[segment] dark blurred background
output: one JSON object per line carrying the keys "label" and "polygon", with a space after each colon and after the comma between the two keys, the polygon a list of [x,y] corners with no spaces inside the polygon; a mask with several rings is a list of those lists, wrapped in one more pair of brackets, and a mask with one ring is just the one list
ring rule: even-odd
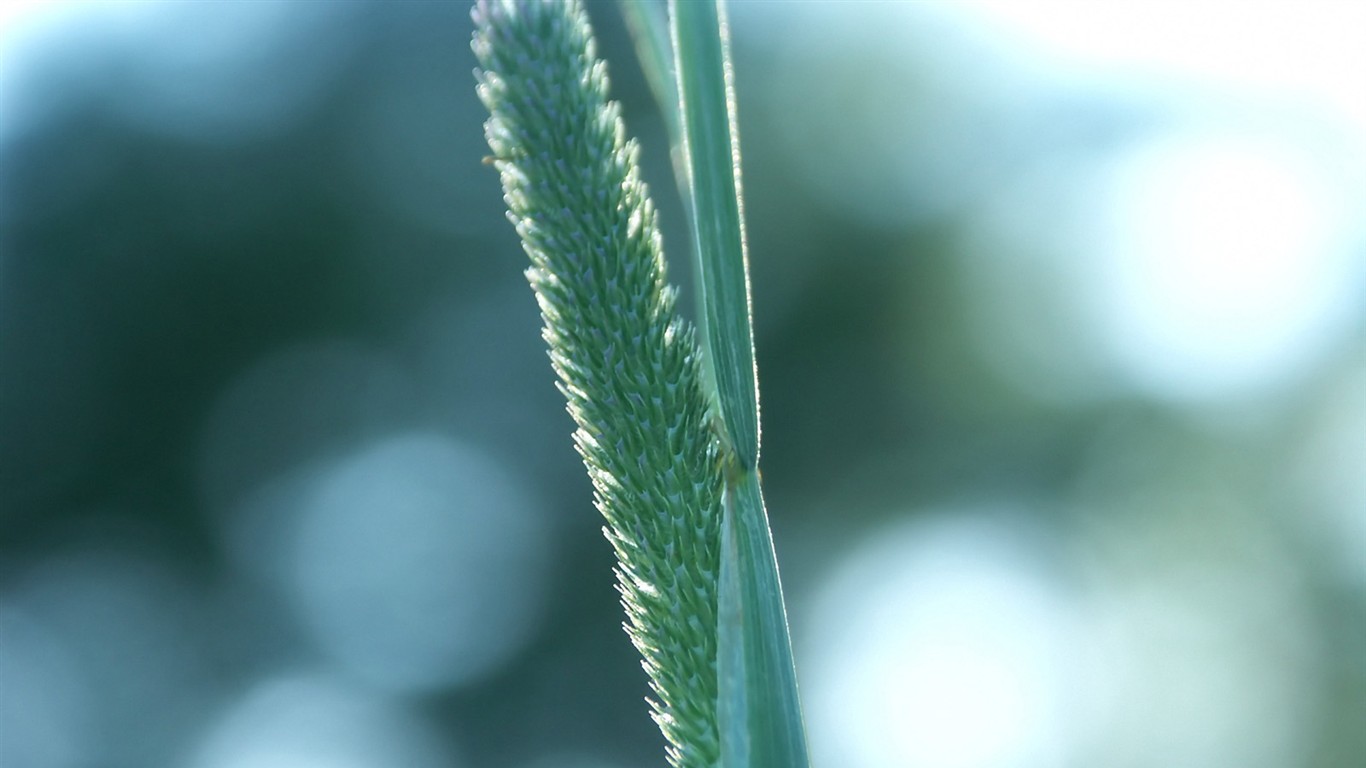
{"label": "dark blurred background", "polygon": [[[1363,5],[1347,3],[970,3],[733,3],[731,7],[764,423],[763,466],[816,763],[827,768],[1348,768],[1366,763],[1366,61]],[[184,766],[188,768],[630,768],[663,764],[661,741],[642,704],[646,680],[621,628],[610,558],[538,333],[539,320],[483,141],[464,2],[200,2],[9,3],[0,17],[0,758],[3,768]],[[641,138],[677,281],[687,283],[687,234],[667,162],[666,139],[614,5],[589,6],[631,131]]]}

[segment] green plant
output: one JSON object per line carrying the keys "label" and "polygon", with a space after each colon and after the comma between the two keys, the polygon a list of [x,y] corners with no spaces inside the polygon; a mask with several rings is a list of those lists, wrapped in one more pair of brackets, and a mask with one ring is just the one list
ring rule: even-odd
{"label": "green plant", "polygon": [[638,171],[636,144],[627,140],[617,105],[609,100],[606,65],[597,59],[588,19],[578,2],[481,0],[474,12],[479,95],[491,113],[485,130],[514,224],[532,263],[527,275],[540,305],[553,366],[577,427],[574,439],[587,467],[618,563],[617,574],[631,638],[642,655],[655,697],[651,704],[674,766],[795,767],[807,762],[782,596],[758,480],[758,403],[739,192],[728,56],[720,8],[709,2],[670,3],[673,66],[662,52],[661,17],[650,8],[635,8],[642,49],[653,57],[656,87],[674,129],[677,166],[693,223],[704,341],[676,311],[676,290],[668,286],[656,215]]}

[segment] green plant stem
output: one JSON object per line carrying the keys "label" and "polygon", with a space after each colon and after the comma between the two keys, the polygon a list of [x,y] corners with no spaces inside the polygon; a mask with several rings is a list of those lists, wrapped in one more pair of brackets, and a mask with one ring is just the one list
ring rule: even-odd
{"label": "green plant stem", "polygon": [[726,768],[799,768],[809,763],[780,579],[757,470],[760,437],[757,379],[753,346],[748,263],[743,225],[735,103],[724,9],[720,2],[670,0],[670,10],[689,182],[696,262],[699,269],[707,354],[731,455],[724,495],[718,616],[718,675],[722,760]]}

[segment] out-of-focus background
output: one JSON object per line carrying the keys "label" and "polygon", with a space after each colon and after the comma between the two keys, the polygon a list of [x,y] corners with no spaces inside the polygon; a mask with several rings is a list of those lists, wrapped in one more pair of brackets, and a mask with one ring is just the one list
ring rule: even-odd
{"label": "out-of-focus background", "polygon": [[[1366,764],[1366,53],[1366,5],[1355,3],[733,2],[731,6],[764,423],[763,465],[816,764],[830,768],[1349,768]],[[112,2],[7,3],[0,41],[0,766],[227,768],[627,768],[662,765],[661,741],[644,708],[645,678],[621,629],[610,558],[538,333],[539,320],[483,141],[463,2]],[[668,167],[664,133],[614,5],[590,9],[661,210],[675,278],[687,283],[687,233]]]}

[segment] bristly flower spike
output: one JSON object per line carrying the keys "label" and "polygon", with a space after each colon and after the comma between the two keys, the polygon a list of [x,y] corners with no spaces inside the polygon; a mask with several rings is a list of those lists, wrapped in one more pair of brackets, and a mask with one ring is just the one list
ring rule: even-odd
{"label": "bristly flower spike", "polygon": [[636,143],[626,140],[618,105],[609,100],[606,66],[598,59],[586,14],[578,1],[480,0],[473,11],[479,96],[491,114],[485,129],[512,220],[532,264],[526,272],[540,307],[553,367],[577,428],[574,439],[594,486],[596,505],[607,522],[604,531],[618,558],[617,577],[630,635],[651,681],[653,715],[666,739],[669,762],[678,768],[710,768],[718,763],[716,651],[717,602],[723,474],[720,448],[703,385],[699,346],[693,328],[676,314],[676,291],[667,284],[656,213],[638,173]]}

